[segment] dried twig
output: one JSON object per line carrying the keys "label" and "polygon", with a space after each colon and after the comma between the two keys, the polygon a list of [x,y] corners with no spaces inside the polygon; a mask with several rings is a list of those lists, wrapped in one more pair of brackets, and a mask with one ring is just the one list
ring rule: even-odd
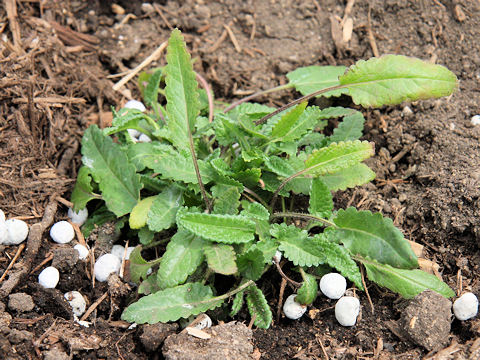
{"label": "dried twig", "polygon": [[100,304],[106,298],[108,294],[108,291],[107,291],[98,299],[92,304],[81,318],[80,321],[85,321],[90,315]]}
{"label": "dried twig", "polygon": [[113,86],[113,90],[117,91],[129,81],[138,73],[145,67],[149,65],[152,62],[158,59],[165,48],[167,47],[168,43],[169,42],[165,41],[141,63],[136,67],[133,69]]}
{"label": "dried twig", "polygon": [[22,52],[21,43],[21,38],[20,27],[17,20],[18,16],[17,13],[16,0],[4,0],[4,4],[7,14],[10,29],[12,33],[15,50],[18,52]]}
{"label": "dried twig", "polygon": [[230,26],[226,24],[223,24],[223,25],[227,32],[229,37],[237,52],[240,53],[242,52],[242,49],[239,44]]}
{"label": "dried twig", "polygon": [[25,247],[25,243],[22,243],[17,250],[17,251],[14,257],[11,261],[7,268],[3,274],[0,279],[0,283],[3,281],[7,274],[14,264],[18,258]]}
{"label": "dried twig", "polygon": [[374,314],[374,306],[368,291],[364,277],[364,273],[363,268],[364,267],[360,266],[361,273],[361,277],[362,283],[364,287],[367,298],[371,308],[372,314]]}
{"label": "dried twig", "polygon": [[380,57],[377,45],[375,39],[372,29],[371,24],[371,10],[370,6],[368,10],[367,21],[368,21],[367,26],[367,34],[370,45],[372,49],[372,51],[375,57]]}

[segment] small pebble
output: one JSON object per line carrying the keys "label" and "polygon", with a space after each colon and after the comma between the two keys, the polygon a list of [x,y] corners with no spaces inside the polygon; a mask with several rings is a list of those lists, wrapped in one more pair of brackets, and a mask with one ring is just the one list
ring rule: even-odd
{"label": "small pebble", "polygon": [[86,302],[83,296],[80,292],[76,291],[71,291],[64,294],[65,299],[68,301],[72,308],[73,314],[74,314],[79,317],[80,316],[85,312],[86,308]]}
{"label": "small pebble", "polygon": [[3,210],[0,209],[0,222],[5,222],[6,218],[4,213]]}
{"label": "small pebble", "polygon": [[138,111],[144,112],[146,109],[145,105],[141,102],[136,100],[129,100],[124,106],[124,108],[133,109],[140,110]]}
{"label": "small pebble", "polygon": [[330,273],[323,276],[320,281],[320,289],[322,293],[326,296],[331,299],[340,299],[344,294],[346,290],[347,283],[345,278],[341,274],[335,273]]}
{"label": "small pebble", "polygon": [[5,220],[5,224],[7,228],[8,234],[7,241],[2,243],[5,245],[17,245],[23,242],[27,238],[29,230],[27,223],[21,220],[13,219]]}
{"label": "small pebble", "polygon": [[50,231],[50,235],[53,241],[54,241],[61,244],[69,243],[73,239],[75,235],[74,230],[71,224],[66,221],[59,221],[53,225]]}
{"label": "small pebble", "polygon": [[142,133],[139,131],[135,129],[127,129],[128,134],[135,140],[138,140],[138,138]]}
{"label": "small pebble", "polygon": [[55,288],[59,281],[59,271],[55,268],[51,266],[46,268],[39,274],[38,279],[39,284],[45,288]]}
{"label": "small pebble", "polygon": [[94,271],[95,277],[97,281],[103,282],[107,280],[110,274],[119,272],[121,266],[121,262],[118,257],[112,254],[104,254],[98,258],[94,266]]}
{"label": "small pebble", "polygon": [[[113,245],[111,252],[111,254],[115,255],[120,261],[122,261],[125,251],[125,247],[121,245],[115,244],[117,245]],[[127,250],[125,260],[129,260],[131,252],[136,248],[134,247],[128,247]]]}
{"label": "small pebble", "polygon": [[6,244],[7,241],[8,243],[8,230],[6,225],[5,222],[0,221],[0,244]]}
{"label": "small pebble", "polygon": [[291,294],[286,300],[283,307],[283,311],[286,317],[290,319],[295,320],[299,319],[305,313],[307,309],[307,306],[302,305],[298,303],[295,301],[296,295],[297,294]]}
{"label": "small pebble", "polygon": [[354,326],[356,322],[360,309],[360,301],[355,297],[345,296],[340,298],[337,303],[335,307],[335,316],[338,322],[343,326]]}
{"label": "small pebble", "polygon": [[152,141],[150,137],[142,133],[138,138],[138,141],[141,142],[150,142]]}
{"label": "small pebble", "polygon": [[148,3],[143,3],[142,2],[141,7],[142,12],[146,13],[150,13],[155,11],[154,6],[153,8],[152,4]]}
{"label": "small pebble", "polygon": [[87,219],[88,217],[88,212],[87,208],[82,209],[77,212],[74,212],[73,209],[69,208],[67,214],[71,221],[79,226],[83,225]]}
{"label": "small pebble", "polygon": [[273,257],[272,262],[275,263],[280,263],[280,262],[282,258],[282,252],[278,250],[277,250],[274,256]]}
{"label": "small pebble", "polygon": [[79,254],[79,259],[81,260],[85,260],[88,256],[89,252],[87,248],[81,244],[76,244],[74,247],[74,248]]}
{"label": "small pebble", "polygon": [[471,119],[471,124],[475,126],[478,125],[480,125],[480,115],[474,115]]}
{"label": "small pebble", "polygon": [[471,292],[467,292],[460,297],[454,302],[453,307],[453,311],[457,319],[464,321],[472,318],[476,316],[478,312],[478,308],[479,304],[477,297]]}

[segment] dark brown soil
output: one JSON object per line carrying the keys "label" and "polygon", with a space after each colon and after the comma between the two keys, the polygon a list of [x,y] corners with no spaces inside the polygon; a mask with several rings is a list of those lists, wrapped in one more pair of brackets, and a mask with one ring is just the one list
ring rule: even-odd
{"label": "dark brown soil", "polygon": [[[444,280],[456,291],[468,290],[480,295],[480,156],[480,126],[471,125],[470,118],[480,112],[480,30],[478,23],[480,4],[474,1],[440,0],[335,1],[331,0],[159,1],[150,13],[142,12],[139,1],[118,1],[125,11],[136,16],[126,20],[112,11],[112,1],[4,1],[0,13],[0,206],[9,217],[20,217],[33,224],[42,220],[48,204],[59,204],[54,220],[65,219],[66,209],[61,198],[68,199],[80,163],[79,142],[83,132],[90,123],[106,126],[110,120],[109,109],[139,95],[134,79],[117,93],[111,86],[122,77],[106,77],[135,67],[167,39],[171,28],[178,27],[183,31],[196,63],[196,68],[212,85],[217,98],[231,101],[256,91],[285,83],[285,73],[301,66],[336,64],[350,65],[357,60],[372,57],[375,44],[379,54],[393,53],[414,56],[448,66],[460,80],[459,91],[447,98],[364,112],[367,119],[365,138],[376,143],[377,154],[369,163],[378,175],[374,182],[361,188],[336,194],[336,205],[341,208],[348,204],[389,215],[410,239],[425,245],[427,258],[438,264]],[[8,309],[0,312],[0,358],[35,359],[57,352],[84,359],[154,359],[162,356],[147,351],[140,341],[141,329],[129,329],[118,317],[127,300],[118,284],[92,284],[85,274],[90,274],[89,265],[79,262],[66,272],[56,290],[46,291],[36,286],[37,266],[56,251],[48,239],[47,221],[41,229],[37,243],[28,245],[0,287],[1,300],[6,306],[10,292],[32,294],[36,307],[23,313]],[[264,359],[336,359],[377,358],[419,359],[428,354],[426,350],[394,333],[388,323],[400,319],[401,300],[397,296],[374,285],[368,285],[375,309],[373,313],[364,294],[360,294],[362,309],[361,319],[354,328],[343,328],[336,323],[331,302],[321,298],[316,301],[310,315],[297,322],[282,319],[268,330],[254,330],[254,346]],[[480,319],[465,322],[453,321],[446,347],[436,358],[474,359],[480,352]],[[75,325],[63,299],[63,292],[79,290],[93,303],[110,291],[88,320],[94,323],[88,329]],[[271,282],[265,284],[272,308],[276,309],[280,278],[272,272]],[[345,16],[352,17],[354,26],[351,40],[343,43],[340,22]],[[4,272],[17,250],[13,247],[1,247],[0,274]],[[260,100],[277,106],[294,98],[293,93],[276,93]],[[237,44],[228,36],[225,25],[233,32]],[[161,56],[151,67],[165,64]],[[17,10],[18,17],[13,17],[12,8]]]}

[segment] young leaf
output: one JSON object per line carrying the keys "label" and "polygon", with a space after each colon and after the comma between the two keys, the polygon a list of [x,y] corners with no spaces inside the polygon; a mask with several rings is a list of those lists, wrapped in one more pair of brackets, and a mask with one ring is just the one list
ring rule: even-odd
{"label": "young leaf", "polygon": [[156,129],[158,126],[152,118],[140,111],[135,109],[123,109],[118,112],[114,112],[114,118],[112,122],[112,126],[108,127],[103,130],[104,135],[111,135],[129,129],[135,129],[151,137],[152,136],[151,132],[152,128]]}
{"label": "young leaf", "polygon": [[214,203],[214,213],[221,214],[237,215],[238,209],[240,205],[240,193],[237,186],[230,186],[222,184],[218,184],[211,188],[212,196],[215,198]]}
{"label": "young leaf", "polygon": [[315,277],[311,275],[306,273],[302,269],[301,271],[303,281],[302,285],[298,291],[295,300],[298,303],[302,305],[309,305],[313,303],[317,296],[318,290],[318,283]]}
{"label": "young leaf", "polygon": [[[303,95],[307,95],[316,91],[330,87],[340,85],[338,78],[339,76],[344,74],[346,68],[343,66],[310,66],[299,68],[287,74],[290,83]],[[342,94],[348,93],[348,89],[340,89],[321,94],[326,97],[335,96],[339,96]]]}
{"label": "young leaf", "polygon": [[135,229],[139,229],[147,224],[147,216],[153,203],[157,196],[151,196],[141,200],[135,205],[130,214],[129,221],[130,228]]}
{"label": "young leaf", "polygon": [[180,209],[177,214],[177,224],[184,227],[197,235],[209,240],[228,244],[241,243],[245,243],[254,239],[255,226],[254,222],[242,216],[198,213],[191,213],[184,209]]}
{"label": "young leaf", "polygon": [[303,102],[295,107],[294,109],[282,116],[282,118],[273,126],[271,137],[277,141],[284,141],[285,136],[290,133],[295,133],[292,130],[293,125],[297,122],[300,117],[305,110],[309,102]]}
{"label": "young leaf", "polygon": [[149,79],[148,84],[145,90],[144,95],[145,104],[148,106],[153,107],[158,101],[158,94],[159,86],[162,75],[162,71],[163,70],[159,69],[153,73]]}
{"label": "young leaf", "polygon": [[243,208],[241,215],[247,217],[251,218],[253,220],[255,219],[268,221],[270,217],[270,213],[269,212],[264,206],[259,203],[254,203],[243,200],[241,203]]}
{"label": "young leaf", "polygon": [[399,104],[404,101],[413,101],[450,95],[457,88],[457,77],[445,67],[417,59],[399,55],[386,55],[378,58],[372,58],[366,61],[362,60],[351,66],[344,75],[339,78],[340,84],[347,85],[349,94],[355,103],[367,107],[379,107],[383,105],[392,105]]}
{"label": "young leaf", "polygon": [[376,174],[366,165],[362,163],[358,163],[348,168],[340,170],[331,174],[325,174],[319,177],[322,181],[327,187],[330,191],[345,190],[348,188],[353,188],[356,186],[365,184],[369,182],[375,178]]}
{"label": "young leaf", "polygon": [[266,264],[271,263],[272,259],[276,252],[279,246],[278,241],[270,237],[263,237],[265,238],[261,240],[254,243],[248,250],[249,251],[258,250],[262,253],[263,257],[263,263]]}
{"label": "young leaf", "polygon": [[152,324],[159,322],[177,321],[180,318],[187,318],[192,315],[196,315],[221,305],[223,301],[213,297],[211,288],[198,283],[188,283],[173,288],[169,288],[144,297],[127,307],[122,314],[121,318],[126,321],[141,324],[147,323]]}
{"label": "young leaf", "polygon": [[333,209],[333,201],[331,193],[327,186],[323,182],[321,179],[313,179],[311,186],[309,204],[309,211],[311,214],[326,218],[330,216]]}
{"label": "young leaf", "polygon": [[316,246],[322,249],[325,259],[325,263],[334,268],[351,281],[360,289],[364,290],[362,282],[360,270],[357,265],[352,259],[350,253],[342,246],[326,239],[325,232],[317,235],[313,238]]}
{"label": "young leaf", "polygon": [[161,258],[148,262],[141,257],[141,246],[137,246],[132,252],[129,259],[130,261],[130,277],[132,281],[138,284],[142,279],[146,279],[148,274],[149,269],[161,260]]}
{"label": "young leaf", "polygon": [[246,298],[247,304],[251,318],[255,317],[254,325],[260,328],[268,329],[272,321],[272,314],[265,297],[261,290],[255,285],[253,285],[248,288]]}
{"label": "young leaf", "polygon": [[327,147],[315,151],[309,156],[305,162],[306,172],[317,176],[336,172],[354,165],[374,155],[374,149],[372,144],[366,141],[357,141],[350,141],[337,143],[333,143]]}
{"label": "young leaf", "polygon": [[165,253],[163,255],[157,275],[157,280],[160,287],[163,288],[171,287],[185,282],[188,276],[193,273],[196,269],[204,260],[203,249],[205,241],[199,237],[183,229],[179,229],[175,235],[171,239],[167,246]]}
{"label": "young leaf", "polygon": [[358,140],[363,134],[364,123],[365,121],[364,117],[361,112],[356,112],[351,115],[345,116],[340,124],[334,129],[333,134],[328,139],[330,143],[332,142],[349,141]]}
{"label": "young leaf", "polygon": [[82,209],[84,209],[89,201],[101,197],[98,195],[93,193],[93,188],[91,184],[92,180],[90,173],[90,169],[82,165],[79,170],[75,186],[72,192],[71,196],[71,200],[74,204],[73,210],[77,212]]}
{"label": "young leaf", "polygon": [[237,260],[238,268],[239,273],[245,278],[256,281],[260,278],[263,272],[264,268],[264,257],[262,252],[258,249],[252,249],[254,250],[249,250],[245,253],[238,256]]}
{"label": "young leaf", "polygon": [[168,228],[175,223],[176,216],[178,209],[183,205],[183,200],[182,191],[173,184],[162,191],[159,195],[155,196],[147,216],[147,221],[149,229],[157,232]]}
{"label": "young leaf", "polygon": [[453,290],[435,276],[418,269],[411,270],[395,268],[389,265],[379,263],[373,260],[359,259],[364,265],[367,271],[367,276],[370,280],[395,292],[396,292],[406,298],[412,298],[427,289],[432,290],[447,298],[455,296],[455,294]]}
{"label": "young leaf", "polygon": [[244,301],[244,295],[245,291],[246,290],[236,293],[232,303],[232,309],[230,313],[231,318],[232,317],[238,314],[242,307],[243,307]]}
{"label": "young leaf", "polygon": [[165,69],[166,76],[165,81],[166,84],[165,91],[167,102],[166,109],[168,116],[166,120],[170,131],[170,135],[176,147],[180,149],[189,149],[189,131],[193,131],[195,127],[195,120],[199,112],[200,105],[198,98],[198,86],[192,66],[190,55],[186,50],[184,41],[180,31],[176,28],[171,34],[167,50],[167,65]]}
{"label": "young leaf", "polygon": [[371,258],[383,264],[388,264],[395,267],[409,269],[418,267],[418,261],[409,243],[405,239],[402,233],[393,225],[393,221],[389,218],[385,218],[379,213],[372,214],[370,211],[357,211],[355,208],[351,207],[346,210],[340,209],[337,214],[334,220],[337,227],[335,231],[329,232],[337,241],[342,242],[347,249],[353,254]]}
{"label": "young leaf", "polygon": [[231,245],[223,244],[218,244],[207,242],[204,247],[204,252],[209,268],[218,273],[226,275],[231,275],[237,272],[236,258],[234,250]]}
{"label": "young leaf", "polygon": [[276,156],[270,156],[265,159],[265,164],[268,170],[269,170],[280,176],[284,177],[288,177],[294,173],[295,173],[295,169],[288,163],[286,159]]}
{"label": "young leaf", "polygon": [[100,129],[95,125],[88,128],[85,132],[82,141],[82,162],[91,172],[94,179],[99,185],[103,198],[109,210],[119,217],[129,213],[137,203],[140,197],[140,193],[141,185],[139,176],[135,171],[135,167],[129,162],[127,157],[118,144],[113,143],[112,139],[104,135]]}
{"label": "young leaf", "polygon": [[288,226],[283,223],[279,225],[274,224],[271,231],[272,235],[277,238],[280,244],[278,249],[283,252],[284,256],[298,266],[313,266],[325,263],[325,256],[323,253],[322,248],[318,247],[312,239],[308,237],[307,232],[292,225]]}
{"label": "young leaf", "polygon": [[143,226],[145,227],[140,228],[137,234],[139,241],[142,245],[146,245],[150,244],[153,241],[155,234],[156,233],[150,230],[149,230],[147,226]]}

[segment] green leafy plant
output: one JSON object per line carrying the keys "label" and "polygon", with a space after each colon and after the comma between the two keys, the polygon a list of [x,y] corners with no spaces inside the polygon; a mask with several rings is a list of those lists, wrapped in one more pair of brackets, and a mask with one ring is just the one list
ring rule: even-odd
{"label": "green leafy plant", "polygon": [[[456,89],[456,76],[444,67],[403,56],[390,55],[359,62],[350,67],[305,67],[287,74],[289,84],[305,96],[277,110],[261,104],[239,101],[222,110],[216,110],[211,123],[206,116],[213,115],[209,92],[198,88],[196,75],[180,31],[174,30],[169,40],[166,67],[141,76],[143,96],[152,113],[128,109],[115,112],[112,126],[102,130],[94,125],[86,129],[82,142],[82,164],[72,198],[76,210],[83,208],[91,201],[97,202],[97,209],[84,227],[85,232],[91,231],[92,223],[116,220],[120,227],[128,223],[130,230],[137,234],[140,244],[131,256],[132,280],[139,283],[139,293],[146,295],[125,309],[121,318],[130,322],[145,323],[173,321],[226,305],[226,299],[232,299],[231,316],[237,314],[245,303],[257,327],[268,328],[272,320],[272,313],[258,282],[272,264],[287,278],[273,258],[278,249],[301,277],[301,282],[290,280],[298,289],[297,299],[303,304],[310,304],[316,299],[318,288],[316,279],[324,268],[332,268],[341,273],[359,289],[363,289],[359,264],[364,265],[369,279],[409,299],[425,289],[431,289],[447,297],[454,296],[453,291],[437,278],[418,269],[418,261],[409,244],[391,220],[378,213],[351,208],[335,210],[331,193],[371,182],[375,175],[362,161],[374,155],[374,144],[361,140],[364,122],[363,114],[355,109],[339,107],[322,108],[308,104],[308,100],[317,96],[349,95],[355,104],[373,107],[448,95]],[[219,275],[230,277],[231,290],[219,295],[213,284]],[[291,212],[298,195],[309,196],[308,212]],[[146,143],[134,142],[126,129],[135,129],[149,136],[154,141]],[[142,258],[142,249],[157,247],[161,257],[152,261]],[[331,136],[323,134],[328,119],[340,119]],[[165,96],[166,107],[157,100],[160,94]]]}

